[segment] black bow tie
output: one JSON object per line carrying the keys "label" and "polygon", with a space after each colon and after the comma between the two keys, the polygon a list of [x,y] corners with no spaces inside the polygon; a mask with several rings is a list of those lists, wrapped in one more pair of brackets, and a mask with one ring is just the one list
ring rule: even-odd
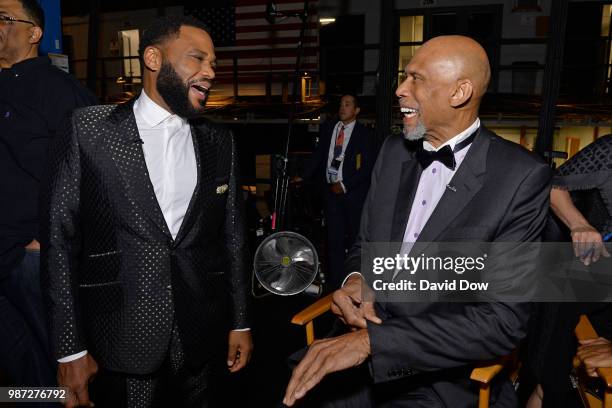
{"label": "black bow tie", "polygon": [[452,171],[454,171],[456,167],[456,163],[454,153],[458,152],[472,143],[478,131],[475,131],[468,137],[462,141],[456,144],[454,150],[447,145],[437,151],[426,151],[421,142],[416,152],[416,156],[423,169],[427,168],[433,161],[439,161]]}
{"label": "black bow tie", "polygon": [[416,154],[417,159],[421,165],[423,169],[427,168],[432,162],[437,161],[443,164],[451,170],[455,170],[456,165],[453,150],[447,145],[437,151],[430,151],[426,150],[421,146],[417,149]]}

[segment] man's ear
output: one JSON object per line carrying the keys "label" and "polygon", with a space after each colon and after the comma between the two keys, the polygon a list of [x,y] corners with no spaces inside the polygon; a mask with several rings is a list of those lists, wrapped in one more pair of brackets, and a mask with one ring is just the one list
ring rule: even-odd
{"label": "man's ear", "polygon": [[356,109],[356,115],[359,115],[360,111],[360,109],[358,106]]}
{"label": "man's ear", "polygon": [[43,32],[41,28],[37,26],[35,26],[30,29],[30,33],[29,42],[31,44],[36,44],[40,43],[41,40],[43,35]]}
{"label": "man's ear", "polygon": [[457,80],[457,85],[451,97],[450,103],[453,108],[458,107],[464,104],[469,101],[473,94],[474,89],[472,82],[468,79]]}
{"label": "man's ear", "polygon": [[149,46],[144,49],[143,58],[144,64],[146,68],[152,71],[157,71],[161,68],[163,57],[160,49],[153,46]]}

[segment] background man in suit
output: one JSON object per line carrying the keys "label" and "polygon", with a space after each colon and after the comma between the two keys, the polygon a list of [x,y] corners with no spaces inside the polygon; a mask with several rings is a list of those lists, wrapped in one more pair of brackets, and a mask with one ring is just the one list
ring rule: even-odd
{"label": "background man in suit", "polygon": [[37,0],[0,0],[0,345],[0,369],[12,384],[23,386],[55,386],[55,363],[50,353],[46,320],[42,302],[40,283],[39,204],[39,191],[46,167],[48,143],[60,129],[62,120],[77,107],[96,104],[96,98],[72,76],[51,65],[48,56],[37,56],[45,25],[44,12]]}
{"label": "background man in suit", "polygon": [[[396,91],[403,115],[405,138],[417,140],[414,150],[401,137],[391,137],[386,140],[374,169],[370,191],[364,209],[359,237],[347,260],[347,271],[360,271],[361,246],[368,242],[527,242],[539,240],[547,215],[550,171],[546,165],[521,147],[497,136],[482,126],[478,117],[479,104],[487,88],[490,75],[488,59],[484,49],[470,38],[459,36],[442,36],[428,41],[418,50],[406,68],[406,79]],[[314,343],[294,371],[286,392],[284,403],[291,406],[330,373],[358,366],[369,360],[372,387],[362,387],[358,393],[337,397],[348,399],[351,406],[470,407],[476,406],[476,394],[469,380],[470,364],[509,354],[525,335],[528,312],[527,304],[495,303],[438,303],[374,302],[362,297],[362,277],[357,273],[350,275],[345,285],[334,293],[332,310],[353,329],[348,334]],[[512,406],[516,398],[510,385],[505,382],[493,385],[491,402],[495,406]]]}
{"label": "background man in suit", "polygon": [[376,157],[376,151],[372,132],[356,120],[360,110],[356,96],[351,94],[342,95],[339,110],[339,121],[332,124],[325,124],[320,133],[320,139],[317,147],[304,169],[302,177],[297,177],[293,181],[313,180],[326,186],[323,199],[327,232],[327,251],[328,281],[331,288],[335,289],[339,287],[343,277],[343,266],[347,250],[353,243],[358,233],[361,213],[370,184],[371,173]]}
{"label": "background man in suit", "polygon": [[97,407],[206,406],[212,399],[214,380],[219,378],[221,364],[233,372],[240,370],[250,359],[252,345],[247,320],[247,279],[244,217],[237,177],[237,159],[231,134],[225,129],[199,120],[215,75],[215,56],[212,39],[199,21],[186,17],[169,17],[157,21],[142,33],[140,55],[143,62],[143,90],[138,98],[121,106],[96,106],[76,111],[65,133],[52,144],[47,201],[48,214],[43,224],[44,278],[50,316],[52,348],[59,361],[58,382],[71,390],[67,406],[89,405],[88,383],[99,369],[91,389]]}

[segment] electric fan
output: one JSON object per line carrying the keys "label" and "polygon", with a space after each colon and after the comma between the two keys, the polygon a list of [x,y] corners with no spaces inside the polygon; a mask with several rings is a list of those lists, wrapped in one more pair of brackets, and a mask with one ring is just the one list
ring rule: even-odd
{"label": "electric fan", "polygon": [[314,246],[310,241],[301,235],[290,231],[283,231],[269,235],[257,248],[254,259],[254,273],[261,285],[271,293],[284,296],[293,295],[303,292],[311,295],[318,296],[321,290],[320,286],[313,283],[318,273],[319,265],[318,256]]}

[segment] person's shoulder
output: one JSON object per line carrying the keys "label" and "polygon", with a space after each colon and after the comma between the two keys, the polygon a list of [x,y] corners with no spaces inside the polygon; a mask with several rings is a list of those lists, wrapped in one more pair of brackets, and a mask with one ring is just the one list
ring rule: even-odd
{"label": "person's shoulder", "polygon": [[73,75],[68,73],[49,63],[47,64],[40,64],[41,75],[38,78],[44,82],[39,85],[44,89],[46,94],[52,96],[51,101],[55,100],[58,104],[60,100],[75,101],[77,105],[88,105],[97,103],[96,96]]}
{"label": "person's shoulder", "polygon": [[95,124],[108,119],[110,115],[118,109],[123,109],[122,105],[107,104],[105,105],[94,105],[82,107],[75,108],[72,114],[73,120],[79,123],[84,122],[84,123]]}
{"label": "person's shoulder", "polygon": [[484,127],[483,128],[483,134],[489,141],[490,147],[490,151],[492,155],[492,159],[507,166],[525,168],[548,167],[548,164],[539,156],[519,144],[505,139]]}
{"label": "person's shoulder", "polygon": [[46,64],[41,64],[40,69],[44,71],[44,76],[41,76],[49,81],[49,85],[54,86],[60,86],[64,88],[68,87],[72,88],[76,88],[80,90],[86,90],[85,86],[80,83],[72,74],[66,72],[55,66],[50,63]]}
{"label": "person's shoulder", "polygon": [[204,136],[212,138],[220,142],[229,142],[233,138],[233,134],[230,128],[226,125],[214,122],[207,118],[198,118],[198,119],[190,121],[190,124],[199,130]]}
{"label": "person's shoulder", "polygon": [[373,134],[373,130],[372,128],[367,126],[361,122],[356,120],[354,130],[355,130],[360,133],[362,133],[367,136]]}
{"label": "person's shoulder", "polygon": [[390,156],[403,155],[407,153],[417,151],[418,145],[422,143],[422,139],[416,140],[411,141],[406,139],[402,133],[395,133],[389,135],[385,138],[381,147],[379,155]]}

